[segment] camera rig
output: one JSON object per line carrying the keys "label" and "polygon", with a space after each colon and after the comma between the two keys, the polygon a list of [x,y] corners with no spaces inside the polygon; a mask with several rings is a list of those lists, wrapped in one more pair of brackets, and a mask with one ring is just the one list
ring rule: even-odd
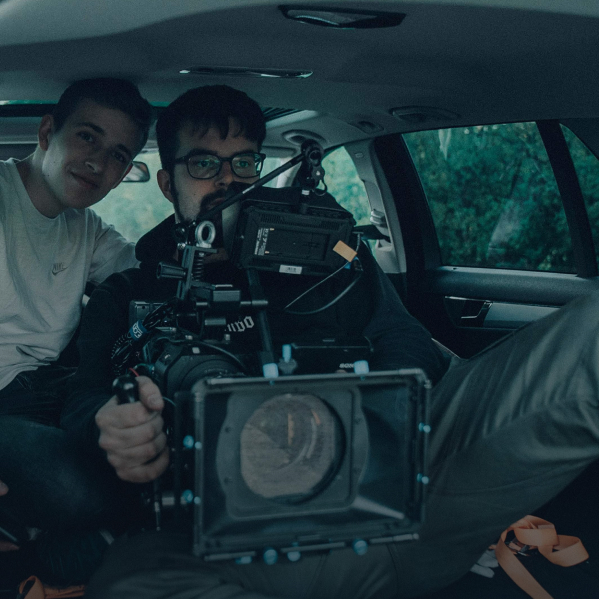
{"label": "camera rig", "polygon": [[[178,526],[191,522],[193,552],[208,561],[233,558],[243,563],[260,556],[268,564],[283,556],[294,562],[307,552],[349,547],[362,554],[372,544],[415,539],[424,514],[429,383],[421,369],[369,372],[368,359],[373,349],[367,339],[290,340],[280,347],[274,347],[269,327],[268,302],[257,271],[318,276],[320,280],[303,295],[346,268],[354,275],[343,291],[316,311],[288,311],[300,317],[325,310],[343,297],[363,276],[358,253],[360,241],[352,242],[353,217],[317,186],[323,177],[322,150],[315,142],[306,142],[300,155],[250,186],[234,188],[226,200],[189,225],[178,225],[175,232],[182,264],[160,263],[157,278],[179,280],[176,296],[161,304],[144,301],[131,302],[130,312],[131,330],[116,344],[112,360],[119,375],[131,366],[152,378],[175,409],[169,433],[172,457],[168,483],[153,486],[157,528],[166,504],[173,504],[173,520]],[[232,285],[205,281],[205,261],[218,250],[212,247],[224,210],[237,204],[235,236],[225,242],[231,261],[246,273],[249,298]],[[226,327],[227,315],[244,311],[254,315],[261,346],[254,364],[230,350]],[[303,160],[304,186],[296,188],[268,189],[262,185]],[[120,401],[136,400],[130,381],[115,380]]]}

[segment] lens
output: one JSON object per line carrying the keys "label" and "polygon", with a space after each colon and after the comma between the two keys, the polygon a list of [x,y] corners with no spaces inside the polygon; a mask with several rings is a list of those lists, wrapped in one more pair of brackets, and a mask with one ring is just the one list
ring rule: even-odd
{"label": "lens", "polygon": [[262,162],[261,156],[259,154],[249,153],[247,154],[241,154],[234,156],[231,160],[233,170],[238,177],[253,177],[258,175],[260,171]]}
{"label": "lens", "polygon": [[291,394],[287,393],[267,400],[254,412],[243,427],[240,438],[241,470],[242,477],[250,490],[261,497],[295,502],[314,496],[328,481],[337,469],[342,453],[343,441],[342,428],[335,413],[319,398],[310,394]]}
{"label": "lens", "polygon": [[189,173],[192,177],[200,179],[206,179],[214,177],[219,172],[221,163],[219,158],[216,156],[207,154],[205,155],[194,155],[188,159],[188,167]]}

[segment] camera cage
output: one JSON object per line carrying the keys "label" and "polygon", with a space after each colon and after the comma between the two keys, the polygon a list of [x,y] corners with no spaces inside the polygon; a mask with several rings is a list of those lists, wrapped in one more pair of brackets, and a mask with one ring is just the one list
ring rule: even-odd
{"label": "camera cage", "polygon": [[[415,539],[424,514],[428,420],[429,383],[423,371],[415,369],[386,372],[295,374],[297,363],[283,347],[283,357],[276,361],[266,310],[268,304],[257,273],[259,269],[291,274],[334,275],[347,266],[357,273],[348,288],[323,309],[340,299],[362,275],[356,247],[351,247],[353,217],[325,191],[315,188],[325,175],[320,164],[322,149],[314,142],[306,142],[300,155],[248,187],[232,187],[232,195],[197,221],[177,227],[178,248],[183,254],[181,266],[161,262],[157,277],[179,279],[177,297],[160,305],[142,301],[131,302],[129,334],[115,346],[113,361],[120,374],[135,357],[145,363],[144,371],[156,381],[166,398],[174,398],[175,412],[172,433],[172,492],[161,492],[152,501],[160,526],[162,502],[174,504],[174,522],[180,524],[192,515],[193,553],[207,560],[263,558],[269,564],[281,554],[294,562],[302,553],[352,546],[359,554],[370,544]],[[340,431],[339,453],[318,485],[298,499],[260,496],[250,489],[241,472],[239,438],[245,422],[267,401],[279,396],[316,397],[332,415]],[[223,314],[243,307],[255,313],[262,346],[259,356],[263,376],[258,376],[219,343],[209,342],[181,326],[182,317],[202,317],[202,331],[218,329],[224,323]],[[229,246],[232,261],[247,273],[251,298],[242,298],[239,288],[209,283],[204,280],[204,260],[211,252],[216,232],[213,220],[218,213],[243,199],[235,236]],[[337,365],[347,367],[367,359],[372,349],[368,342],[316,346],[308,344],[310,351],[338,355]],[[400,429],[390,436],[391,426],[367,406],[372,393],[388,395],[403,414]],[[296,188],[270,189],[262,187],[268,180],[303,160],[305,186]],[[371,463],[389,450],[381,444],[386,435],[393,440],[396,460],[391,464]],[[306,351],[296,354],[303,361]]]}

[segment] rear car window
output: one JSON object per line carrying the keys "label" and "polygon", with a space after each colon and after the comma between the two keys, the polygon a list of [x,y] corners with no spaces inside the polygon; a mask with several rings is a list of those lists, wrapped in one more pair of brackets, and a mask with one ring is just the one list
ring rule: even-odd
{"label": "rear car window", "polygon": [[436,130],[404,134],[404,138],[424,189],[437,233],[443,264],[448,265],[562,272],[574,273],[575,269],[570,236],[558,189],[548,157],[535,123],[512,123]]}

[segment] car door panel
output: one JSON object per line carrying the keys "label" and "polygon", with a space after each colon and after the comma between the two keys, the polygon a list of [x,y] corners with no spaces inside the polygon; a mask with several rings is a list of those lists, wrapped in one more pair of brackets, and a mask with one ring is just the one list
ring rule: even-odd
{"label": "car door panel", "polygon": [[[379,139],[375,147],[381,166],[393,195],[401,227],[407,266],[403,290],[406,306],[429,330],[434,337],[460,356],[469,357],[521,327],[545,317],[575,298],[599,289],[599,280],[593,275],[595,258],[591,243],[574,243],[574,263],[567,255],[567,245],[558,243],[563,237],[575,239],[577,230],[588,230],[588,217],[581,209],[580,192],[571,163],[559,154],[568,151],[556,122],[538,123],[541,134],[536,133],[534,150],[541,157],[530,163],[531,173],[539,163],[544,171],[526,187],[521,187],[512,197],[513,187],[477,187],[483,196],[472,195],[472,182],[461,188],[448,187],[440,193],[438,168],[445,168],[439,156],[427,172],[437,186],[435,222],[425,192],[425,188],[407,144],[402,137],[394,136]],[[479,198],[495,209],[493,202],[501,202],[507,212],[510,202],[535,202],[531,215],[543,214],[547,227],[532,221],[537,238],[526,237],[532,245],[536,239],[548,245],[542,255],[551,256],[553,246],[562,261],[544,263],[528,259],[524,260],[526,270],[522,269],[518,255],[509,256],[512,247],[506,246],[506,257],[492,260],[488,252],[496,248],[489,242],[486,255],[479,252],[481,267],[443,265],[443,259],[476,261],[475,255],[462,252],[471,243],[477,243],[477,237],[459,237],[465,230],[457,229],[458,234],[448,250],[446,238],[443,251],[437,239],[438,228],[450,233],[440,215],[447,205],[468,217],[469,205],[474,210]],[[558,229],[560,237],[556,237],[555,220],[561,197],[563,203],[576,203],[576,210],[569,210]],[[473,182],[473,162],[467,168],[449,173],[447,180],[468,176]],[[421,169],[426,151],[437,152],[434,144],[418,146]],[[548,181],[554,172],[556,179],[547,193],[542,187],[544,179]],[[529,223],[524,218],[517,223],[525,237]],[[539,193],[552,195],[552,203],[536,200]],[[535,133],[534,125],[526,124],[522,130],[528,135]],[[476,225],[488,215],[479,209]],[[509,268],[497,267],[510,259],[514,265]],[[538,246],[528,245],[530,256],[534,256]],[[464,225],[453,213],[455,227]],[[487,174],[493,170],[490,162],[484,166]],[[543,143],[548,150],[543,157]],[[516,139],[522,144],[525,135]]]}
{"label": "car door panel", "polygon": [[411,285],[407,301],[408,308],[429,330],[434,337],[462,357],[470,357],[515,330],[548,315],[578,297],[599,289],[598,278],[587,279],[565,274],[497,270],[460,267],[440,267],[425,272],[420,283]]}

